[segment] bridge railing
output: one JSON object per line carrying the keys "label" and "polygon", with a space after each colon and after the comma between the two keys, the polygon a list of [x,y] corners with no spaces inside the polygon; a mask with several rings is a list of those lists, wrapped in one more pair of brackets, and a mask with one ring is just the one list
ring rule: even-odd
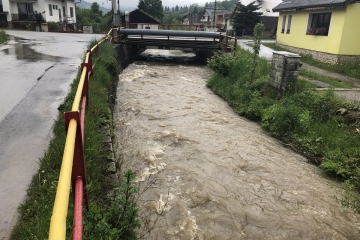
{"label": "bridge railing", "polygon": [[[223,37],[221,33],[219,37],[219,43],[224,46],[224,51],[227,52],[229,51],[229,49],[234,51],[235,52],[236,52],[237,46],[237,37],[230,36],[226,34]],[[223,40],[224,38],[225,40],[225,41]]]}
{"label": "bridge railing", "polygon": [[[112,38],[114,41],[115,37],[119,42],[121,36],[124,35],[140,36],[142,40],[145,36],[147,40],[150,38],[154,39],[158,38],[162,39],[165,37],[169,40],[177,40],[194,39],[195,41],[205,39],[213,38],[213,41],[218,43],[224,50],[226,52],[233,50],[236,51],[237,47],[237,38],[221,32],[207,32],[207,33],[199,31],[193,32],[195,31],[178,31],[174,30],[172,31],[168,30],[150,29],[126,28],[120,27],[116,29],[117,33],[116,37],[114,32],[113,30],[112,34]],[[187,25],[180,25],[183,26],[189,26]]]}
{"label": "bridge railing", "polygon": [[84,138],[85,116],[86,107],[88,102],[88,83],[91,77],[92,72],[95,66],[92,61],[93,54],[99,55],[99,47],[103,42],[113,39],[108,36],[112,33],[112,28],[106,37],[105,37],[92,48],[87,51],[84,63],[81,64],[81,75],[70,113],[65,111],[64,116],[65,127],[67,132],[65,145],[59,177],[50,225],[49,234],[49,240],[66,240],[66,222],[68,210],[70,189],[72,185],[74,202],[74,220],[73,235],[72,239],[77,240],[81,240],[83,233],[83,202],[88,210],[89,202],[86,187],[86,175],[84,153]]}
{"label": "bridge railing", "polygon": [[129,29],[141,29],[162,30],[176,30],[197,31],[208,31],[215,32],[219,30],[218,26],[213,26],[201,24],[192,24],[188,25],[184,24],[159,24],[139,23],[122,23],[121,27]]}

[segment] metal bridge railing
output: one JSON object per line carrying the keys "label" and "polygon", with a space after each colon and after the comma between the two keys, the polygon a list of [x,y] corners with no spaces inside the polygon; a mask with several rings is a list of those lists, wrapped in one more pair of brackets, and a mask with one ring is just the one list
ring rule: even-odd
{"label": "metal bridge railing", "polygon": [[74,217],[73,240],[81,240],[83,233],[83,202],[88,210],[89,202],[86,187],[86,175],[84,153],[84,137],[85,115],[88,97],[88,83],[95,65],[92,61],[92,53],[99,55],[99,47],[105,40],[114,40],[109,37],[113,29],[111,29],[108,35],[104,38],[86,53],[85,62],[81,64],[82,71],[78,86],[72,106],[71,112],[64,112],[65,127],[67,132],[65,145],[59,177],[50,225],[49,234],[49,240],[66,240],[66,221],[68,210],[70,190],[70,186],[72,185],[74,201]]}
{"label": "metal bridge railing", "polygon": [[[169,30],[149,29],[141,29],[118,27],[120,28],[116,28],[117,36],[115,36],[114,31],[112,33],[112,42],[116,37],[119,42],[120,40],[120,36],[125,35],[140,36],[142,40],[146,34],[147,39],[151,38],[156,40],[156,38],[162,39],[165,37],[169,40],[186,40],[188,37],[188,40],[196,40],[194,41],[212,38],[214,42],[218,42],[219,45],[224,47],[223,48],[226,53],[230,50],[236,51],[237,47],[237,37],[233,37],[225,33],[217,32],[190,31]],[[173,25],[176,26],[193,26],[191,25]],[[174,38],[170,38],[171,35]]]}

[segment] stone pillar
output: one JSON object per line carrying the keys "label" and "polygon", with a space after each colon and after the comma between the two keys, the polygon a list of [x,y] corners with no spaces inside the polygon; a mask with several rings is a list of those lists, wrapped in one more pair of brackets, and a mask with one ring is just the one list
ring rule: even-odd
{"label": "stone pillar", "polygon": [[300,59],[300,55],[284,51],[273,51],[272,66],[270,80],[270,85],[278,89],[282,93],[286,91],[288,84],[297,80],[298,72],[298,68],[301,67]]}

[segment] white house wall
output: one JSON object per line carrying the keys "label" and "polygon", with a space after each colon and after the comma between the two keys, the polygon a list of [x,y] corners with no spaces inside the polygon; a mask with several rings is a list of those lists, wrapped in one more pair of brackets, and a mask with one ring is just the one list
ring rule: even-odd
{"label": "white house wall", "polygon": [[10,21],[11,19],[11,14],[9,2],[8,0],[2,0],[3,11],[6,12],[8,12],[7,16],[7,20]]}
{"label": "white house wall", "polygon": [[[63,11],[63,5],[66,9],[66,16],[70,16],[70,7],[74,8],[73,9],[74,16],[73,17],[74,23],[76,23],[76,10],[75,6],[74,1],[70,1],[64,0],[64,2],[61,1],[63,0],[38,0],[35,2],[30,1],[27,3],[32,3],[33,5],[33,10],[37,12],[42,13],[44,18],[47,22],[51,21],[55,22],[59,22],[60,21],[59,16],[59,9],[61,9],[61,12],[62,20],[64,20],[65,15]],[[17,4],[18,2],[11,2],[8,0],[2,0],[3,10],[4,12],[8,12],[7,17],[7,21],[12,21],[12,18],[11,14],[18,14],[18,9]],[[53,7],[52,8],[52,16],[50,16],[49,5],[49,4],[53,5],[57,5],[58,9],[53,9]],[[19,2],[24,3],[24,1],[19,1]]]}

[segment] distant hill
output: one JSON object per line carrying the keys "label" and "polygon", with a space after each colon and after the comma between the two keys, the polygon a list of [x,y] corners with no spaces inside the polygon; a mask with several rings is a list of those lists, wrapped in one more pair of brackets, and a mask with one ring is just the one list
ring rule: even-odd
{"label": "distant hill", "polygon": [[[90,9],[90,8],[92,4],[93,3],[87,2],[82,0],[81,2],[76,4],[76,6],[82,9]],[[102,7],[99,3],[100,7],[100,9],[103,13],[103,14],[108,12],[112,10],[111,9]]]}

